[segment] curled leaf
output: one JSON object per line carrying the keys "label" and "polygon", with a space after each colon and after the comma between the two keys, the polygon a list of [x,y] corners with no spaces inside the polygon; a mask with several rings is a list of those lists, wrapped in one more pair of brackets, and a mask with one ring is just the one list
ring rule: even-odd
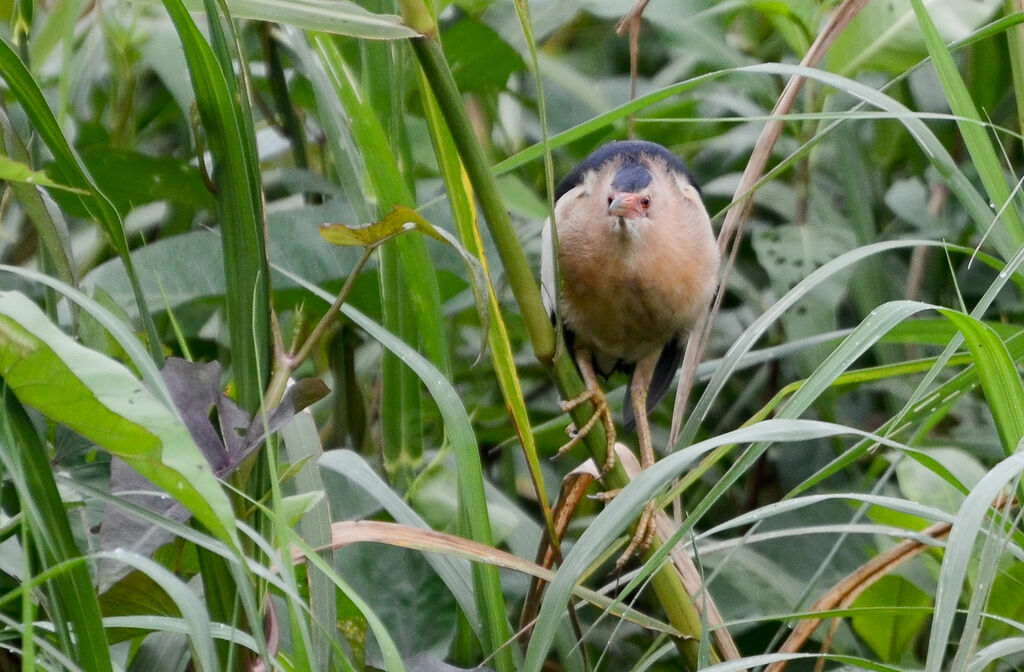
{"label": "curled leaf", "polygon": [[322,224],[319,231],[326,241],[332,244],[342,246],[377,246],[389,239],[411,230],[418,230],[426,235],[441,241],[445,240],[432,225],[415,210],[405,206],[395,206],[391,213],[378,222],[362,226],[349,226],[339,223]]}
{"label": "curled leaf", "polygon": [[406,206],[395,206],[391,212],[380,221],[364,226],[352,227],[338,223],[329,223],[320,225],[320,233],[327,242],[340,246],[354,246],[375,247],[392,238],[409,231],[416,230],[434,239],[449,245],[460,254],[469,272],[476,305],[483,332],[488,332],[490,317],[490,307],[488,301],[488,279],[486,271],[478,259],[467,251],[460,243],[456,237],[446,230],[434,226],[417,211]]}

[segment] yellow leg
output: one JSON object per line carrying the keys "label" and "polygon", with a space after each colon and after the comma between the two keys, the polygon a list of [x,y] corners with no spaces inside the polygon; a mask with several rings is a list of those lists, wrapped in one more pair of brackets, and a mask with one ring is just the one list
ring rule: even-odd
{"label": "yellow leg", "polygon": [[603,424],[607,438],[606,457],[602,470],[602,475],[614,468],[615,460],[614,448],[616,435],[611,413],[607,400],[600,386],[592,361],[591,353],[584,349],[579,349],[574,352],[576,362],[587,389],[574,399],[562,402],[562,411],[569,412],[589,401],[594,405],[594,413],[583,426],[576,430],[571,439],[558,450],[558,457],[576,447],[600,420]]}
{"label": "yellow leg", "polygon": [[[654,465],[655,459],[646,406],[649,384],[661,352],[656,352],[637,363],[630,385],[630,393],[636,420],[636,426],[640,455],[641,468],[646,469]],[[652,500],[645,507],[637,524],[636,530],[630,544],[616,562],[616,568],[621,569],[633,554],[644,552],[650,545],[656,531],[656,517],[657,507]]]}

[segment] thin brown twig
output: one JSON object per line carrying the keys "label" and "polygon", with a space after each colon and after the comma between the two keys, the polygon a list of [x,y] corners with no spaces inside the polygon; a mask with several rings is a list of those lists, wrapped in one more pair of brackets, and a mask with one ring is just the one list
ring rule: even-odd
{"label": "thin brown twig", "polygon": [[[883,553],[873,558],[845,578],[825,594],[810,608],[811,612],[828,611],[838,608],[845,608],[852,604],[866,589],[907,561],[931,547],[920,540],[905,540]],[[779,649],[778,654],[797,653],[813,634],[822,622],[823,618],[811,618],[800,622]],[[938,541],[949,535],[951,524],[943,521],[927,528],[921,533]],[[765,672],[782,672],[788,661],[779,661],[768,667]]]}
{"label": "thin brown twig", "polygon": [[[927,542],[915,539],[908,539],[873,558],[849,575],[825,594],[809,609],[812,613],[848,608],[867,588],[905,563],[931,547]],[[779,649],[778,654],[788,654],[798,652],[821,624],[823,618],[811,618],[800,622]],[[937,541],[944,539],[950,534],[953,525],[948,522],[939,522],[928,527],[920,533]],[[834,636],[834,631],[840,619],[836,618],[822,644],[822,652],[827,651]],[[779,661],[766,668],[766,672],[783,672],[788,661]],[[992,508],[999,509],[1006,504],[1009,498],[1003,494],[992,503]]]}
{"label": "thin brown twig", "polygon": [[[638,0],[634,5],[615,26],[616,33],[621,37],[628,29],[630,46],[630,100],[634,100],[637,94],[638,78],[639,38],[642,22],[642,16],[650,0]],[[635,128],[635,113],[630,113],[628,124],[628,138],[633,139]]]}

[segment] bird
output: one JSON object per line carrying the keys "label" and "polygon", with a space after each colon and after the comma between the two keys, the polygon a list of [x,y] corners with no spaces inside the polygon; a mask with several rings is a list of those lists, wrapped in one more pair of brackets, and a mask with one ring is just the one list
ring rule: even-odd
{"label": "bird", "polygon": [[[541,285],[544,304],[552,318],[560,317],[565,342],[587,387],[577,398],[560,402],[566,413],[589,401],[596,411],[559,450],[559,456],[571,449],[600,421],[609,440],[602,475],[614,468],[616,433],[612,416],[598,376],[606,378],[618,369],[629,374],[628,392],[623,407],[623,427],[626,432],[636,431],[642,469],[647,469],[656,461],[647,416],[666,394],[682,359],[687,334],[709,306],[717,287],[721,255],[699,187],[681,158],[663,146],[649,141],[611,141],[589,155],[558,184],[555,190],[554,227],[557,242],[552,241],[551,220],[546,221],[542,233]],[[633,539],[617,563],[618,567],[650,545],[654,532],[653,501],[642,513]]]}

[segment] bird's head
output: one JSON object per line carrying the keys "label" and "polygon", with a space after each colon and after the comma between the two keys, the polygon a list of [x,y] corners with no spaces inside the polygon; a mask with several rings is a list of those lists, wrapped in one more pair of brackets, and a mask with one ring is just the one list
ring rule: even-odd
{"label": "bird's head", "polygon": [[618,219],[620,225],[628,221],[646,218],[652,203],[653,179],[651,170],[645,163],[635,160],[626,160],[619,164],[613,163],[606,164],[605,170],[610,174],[607,190],[607,214]]}
{"label": "bird's head", "polygon": [[703,213],[699,192],[683,163],[672,153],[660,145],[642,141],[622,141],[609,143],[592,153],[561,181],[556,189],[556,220],[568,231],[572,226],[569,221],[584,223],[593,234],[610,233],[617,238],[646,239],[651,232],[689,226],[687,213],[695,212],[691,202]]}

